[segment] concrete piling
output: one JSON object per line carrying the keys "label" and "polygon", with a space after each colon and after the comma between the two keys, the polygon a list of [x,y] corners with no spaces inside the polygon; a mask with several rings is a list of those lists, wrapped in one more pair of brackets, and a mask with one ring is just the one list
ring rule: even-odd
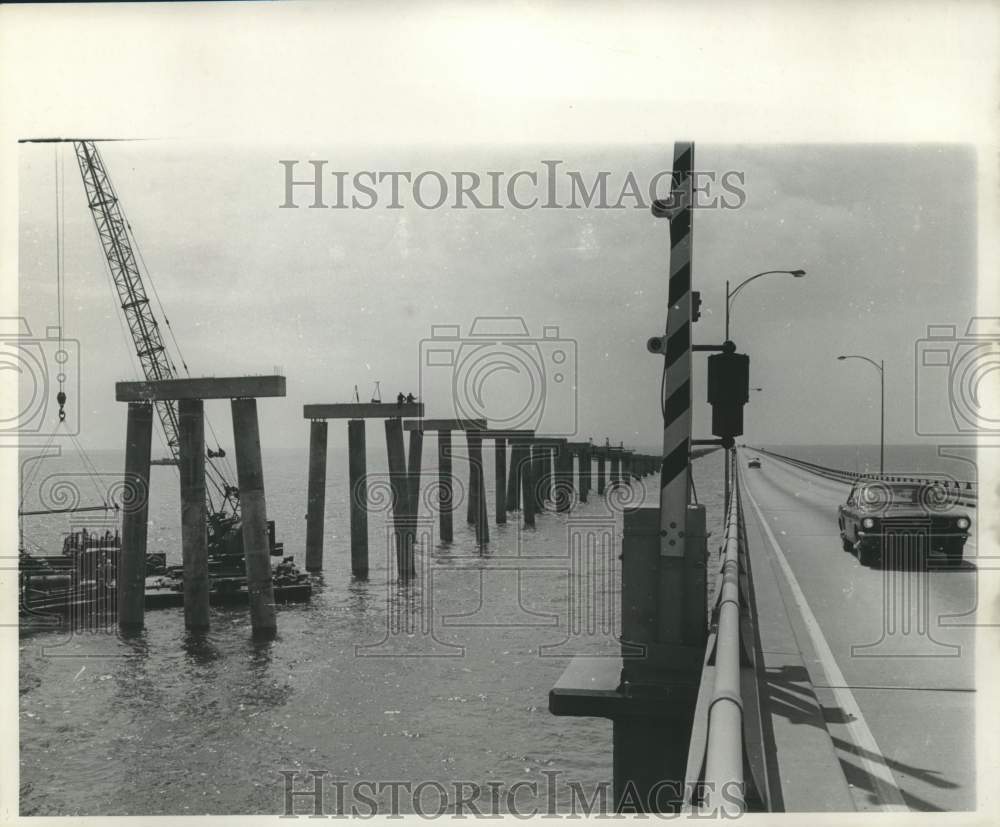
{"label": "concrete piling", "polygon": [[469,473],[468,494],[466,506],[466,514],[467,524],[475,525],[479,507],[479,494],[478,481],[479,477],[473,458],[477,451],[481,454],[481,440],[477,433],[466,430],[466,436],[467,448],[469,460]]}
{"label": "concrete piling", "polygon": [[476,529],[477,544],[483,545],[489,542],[489,527],[487,513],[482,444],[482,435],[476,431],[467,431],[469,451],[470,473],[470,509]]}
{"label": "concrete piling", "polygon": [[495,485],[496,521],[498,525],[506,523],[506,478],[507,474],[506,465],[506,440],[501,437],[494,437],[495,474]]}
{"label": "concrete piling", "polygon": [[397,576],[404,581],[415,575],[414,552],[413,545],[414,537],[409,516],[409,486],[402,426],[402,421],[397,418],[385,419],[385,426],[390,482],[393,498],[394,530],[396,550]]}
{"label": "concrete piling", "polygon": [[237,470],[242,514],[242,529],[252,630],[254,637],[269,637],[276,634],[276,618],[268,537],[265,494],[259,436],[256,398],[235,398],[231,402]]}
{"label": "concrete piling", "polygon": [[600,496],[604,496],[606,487],[605,474],[606,469],[605,464],[605,454],[603,450],[600,450],[597,456],[597,494]]}
{"label": "concrete piling", "polygon": [[620,474],[619,476],[620,466],[619,464],[620,460],[618,453],[612,453],[610,457],[610,478],[609,483],[611,489],[617,488],[620,483]]}
{"label": "concrete piling", "polygon": [[573,457],[567,442],[563,441],[559,444],[557,459],[557,488],[556,507],[558,512],[569,512],[572,506],[574,486],[573,479]]}
{"label": "concrete piling", "polygon": [[507,482],[505,501],[507,511],[517,511],[520,507],[520,488],[519,465],[522,460],[519,446],[516,439],[511,439],[510,466]]}
{"label": "concrete piling", "polygon": [[586,478],[586,474],[584,453],[582,448],[578,448],[575,452],[577,481],[577,493],[579,502],[583,503],[587,502]]}
{"label": "concrete piling", "polygon": [[419,501],[421,466],[422,460],[423,431],[417,430],[410,430],[409,435],[408,480],[408,504],[410,516],[415,520],[419,513]]}
{"label": "concrete piling", "polygon": [[557,450],[555,446],[549,445],[541,447],[541,466],[539,470],[539,478],[541,482],[542,501],[553,501],[555,496],[555,491],[557,476],[556,462]]}
{"label": "concrete piling", "polygon": [[122,631],[140,629],[144,624],[145,564],[147,535],[150,455],[153,424],[153,407],[147,402],[130,402],[128,406],[125,467],[125,492],[122,525],[122,538],[117,578],[119,624]]}
{"label": "concrete piling", "polygon": [[451,543],[453,539],[453,484],[452,461],[452,444],[451,431],[447,430],[437,431],[438,441],[439,497],[439,525],[441,542]]}
{"label": "concrete piling", "polygon": [[521,485],[522,514],[525,527],[535,528],[535,501],[534,463],[532,459],[532,451],[530,443],[526,441],[520,445],[521,462],[519,468],[519,473]]}
{"label": "concrete piling", "polygon": [[551,479],[546,472],[546,447],[535,445],[532,452],[532,479],[533,505],[535,513],[541,513],[545,512],[546,491]]}
{"label": "concrete piling", "polygon": [[359,579],[367,578],[369,569],[368,548],[367,472],[366,467],[366,428],[364,419],[349,419],[348,424],[348,444],[349,490],[351,537],[351,563],[352,575]]}
{"label": "concrete piling", "polygon": [[181,399],[178,404],[178,424],[183,576],[185,627],[192,630],[204,630],[209,628],[209,589],[204,425],[204,402],[199,399]]}
{"label": "concrete piling", "polygon": [[321,571],[323,566],[324,525],[328,427],[326,420],[313,420],[310,424],[310,437],[307,496],[305,567],[308,572]]}

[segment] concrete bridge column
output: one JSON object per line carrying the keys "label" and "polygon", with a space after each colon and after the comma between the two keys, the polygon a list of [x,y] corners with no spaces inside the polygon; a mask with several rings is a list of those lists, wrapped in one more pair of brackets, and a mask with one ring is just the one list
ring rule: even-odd
{"label": "concrete bridge column", "polygon": [[268,537],[265,494],[260,446],[256,398],[235,398],[231,403],[241,509],[246,574],[249,597],[252,632],[256,637],[270,637],[276,633],[276,619]]}
{"label": "concrete bridge column", "polygon": [[[368,548],[368,508],[366,457],[366,428],[364,419],[350,419],[348,423],[348,438],[349,492],[351,536],[351,558],[352,576],[361,579],[367,578],[369,569]],[[324,429],[327,424],[323,421]]]}
{"label": "concrete bridge column", "polygon": [[520,449],[516,439],[511,439],[510,466],[507,482],[505,504],[507,511],[515,511],[519,510],[520,504],[520,493],[519,464],[522,460]]}
{"label": "concrete bridge column", "polygon": [[495,470],[495,479],[496,521],[498,525],[506,523],[506,477],[507,473],[506,466],[506,439],[497,436],[494,440]]}
{"label": "concrete bridge column", "polygon": [[437,432],[438,442],[439,496],[439,525],[441,542],[451,543],[453,539],[453,510],[454,506],[453,485],[452,454],[452,435],[450,430],[441,430]]}
{"label": "concrete bridge column", "polygon": [[117,584],[120,628],[124,631],[143,628],[144,620],[145,579],[145,563],[147,544],[150,454],[153,425],[153,408],[149,402],[130,402],[128,406],[126,435],[125,490],[130,495],[123,498],[122,538],[117,576]]}
{"label": "concrete bridge column", "polygon": [[394,536],[396,543],[396,553],[397,575],[402,581],[415,576],[414,553],[414,539],[409,516],[409,483],[406,462],[406,458],[401,419],[388,417],[385,421],[385,426],[390,482],[393,498]]}
{"label": "concrete bridge column", "polygon": [[182,399],[178,405],[178,420],[179,458],[182,530],[182,548],[185,627],[192,630],[204,630],[209,628],[209,588],[204,423],[204,404],[202,400]]}
{"label": "concrete bridge column", "polygon": [[[305,567],[308,572],[322,571],[323,563],[325,501],[328,426],[326,420],[313,420],[310,424],[310,438],[307,497]],[[353,516],[353,498],[352,500],[352,518]]]}

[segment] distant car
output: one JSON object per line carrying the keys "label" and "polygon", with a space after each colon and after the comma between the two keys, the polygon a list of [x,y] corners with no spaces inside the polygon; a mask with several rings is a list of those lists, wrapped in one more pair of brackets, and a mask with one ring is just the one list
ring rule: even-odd
{"label": "distant car", "polygon": [[845,503],[838,508],[838,520],[843,549],[856,552],[861,565],[871,566],[884,561],[885,553],[895,550],[916,549],[945,555],[950,564],[956,565],[961,562],[971,523],[968,514],[956,508],[945,487],[931,483],[902,483],[865,479],[854,484]]}
{"label": "distant car", "polygon": [[748,468],[757,469],[761,468],[761,462],[760,458],[751,458],[748,463]]}

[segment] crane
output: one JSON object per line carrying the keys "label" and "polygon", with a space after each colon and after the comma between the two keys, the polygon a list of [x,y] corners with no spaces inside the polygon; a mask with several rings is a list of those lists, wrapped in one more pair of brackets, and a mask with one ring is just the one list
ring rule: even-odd
{"label": "crane", "polygon": [[[170,379],[179,377],[178,360],[187,376],[188,369],[170,329],[169,319],[163,315],[175,347],[169,348],[143,281],[140,263],[146,268],[106,166],[94,140],[72,139],[73,145],[91,214],[144,377],[148,380]],[[210,556],[242,556],[239,489],[229,482],[221,464],[217,460],[225,458],[225,450],[206,452],[206,488]],[[154,403],[167,447],[175,464],[179,464],[178,416],[175,401],[158,401]],[[268,525],[272,554],[281,554],[282,544],[275,544],[273,520]]]}
{"label": "crane", "polygon": [[[169,352],[143,282],[136,256],[131,230],[95,141],[79,140],[73,143],[89,207],[136,351],[144,375],[147,380],[177,379],[179,373]],[[209,513],[239,518],[238,488],[228,483],[223,473],[216,463],[208,461],[206,468]],[[155,406],[167,446],[174,460],[179,462],[178,418],[175,401],[157,401]]]}

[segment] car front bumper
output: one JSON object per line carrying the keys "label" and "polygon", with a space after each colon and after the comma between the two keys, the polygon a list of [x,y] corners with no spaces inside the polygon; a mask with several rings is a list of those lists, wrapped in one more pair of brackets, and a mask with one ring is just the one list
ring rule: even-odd
{"label": "car front bumper", "polygon": [[943,532],[935,532],[931,533],[917,530],[908,532],[899,530],[890,532],[868,531],[857,531],[857,542],[858,546],[873,550],[897,547],[902,541],[921,545],[926,542],[932,552],[957,553],[963,549],[969,535],[967,531]]}

